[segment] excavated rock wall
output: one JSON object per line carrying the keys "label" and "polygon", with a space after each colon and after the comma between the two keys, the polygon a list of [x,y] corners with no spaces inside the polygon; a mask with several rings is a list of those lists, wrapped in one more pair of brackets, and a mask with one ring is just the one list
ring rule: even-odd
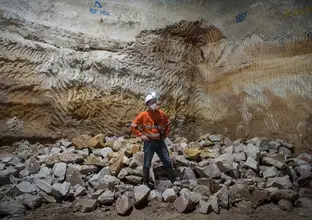
{"label": "excavated rock wall", "polygon": [[251,1],[201,1],[191,0],[175,1],[171,0],[151,1],[138,0],[90,1],[32,1],[3,0],[0,4],[0,139],[2,144],[18,138],[47,139],[73,136],[84,133],[96,134],[100,133],[121,135],[128,132],[131,121],[139,112],[145,108],[142,101],[148,92],[156,91],[162,101],[162,108],[170,115],[173,126],[173,134],[177,133],[192,139],[204,133],[223,133],[232,138],[259,136],[285,139],[295,143],[298,149],[309,149],[312,144],[312,21],[312,4],[307,1],[290,0],[282,3],[274,0],[257,2]]}

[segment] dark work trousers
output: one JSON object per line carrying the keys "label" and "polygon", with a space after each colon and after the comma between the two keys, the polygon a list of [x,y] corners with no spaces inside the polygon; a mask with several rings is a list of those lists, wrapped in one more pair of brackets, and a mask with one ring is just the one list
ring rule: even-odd
{"label": "dark work trousers", "polygon": [[144,163],[143,168],[147,170],[149,170],[151,166],[151,164],[153,157],[154,153],[156,152],[156,153],[162,162],[165,168],[172,168],[172,164],[171,159],[168,152],[167,147],[164,141],[165,140],[152,140],[148,141],[144,141],[144,149],[143,147],[144,153]]}

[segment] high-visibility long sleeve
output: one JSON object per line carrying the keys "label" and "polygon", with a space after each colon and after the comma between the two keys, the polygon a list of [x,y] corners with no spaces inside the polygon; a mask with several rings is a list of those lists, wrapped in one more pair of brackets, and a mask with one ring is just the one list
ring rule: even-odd
{"label": "high-visibility long sleeve", "polygon": [[140,136],[142,135],[142,132],[138,129],[141,124],[142,124],[141,119],[141,114],[139,114],[132,122],[131,126],[131,130],[133,134],[133,135]]}
{"label": "high-visibility long sleeve", "polygon": [[167,115],[164,114],[164,118],[165,132],[166,136],[168,136],[171,130],[171,126],[170,121]]}

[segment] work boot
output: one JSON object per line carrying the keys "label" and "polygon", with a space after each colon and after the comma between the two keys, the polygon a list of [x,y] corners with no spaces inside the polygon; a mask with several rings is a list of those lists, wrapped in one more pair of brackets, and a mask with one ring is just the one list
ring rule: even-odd
{"label": "work boot", "polygon": [[167,168],[168,177],[172,184],[174,183],[176,179],[175,178],[174,172],[173,168]]}
{"label": "work boot", "polygon": [[154,189],[154,186],[153,185],[149,183],[149,169],[143,169],[143,184],[149,187],[150,189]]}

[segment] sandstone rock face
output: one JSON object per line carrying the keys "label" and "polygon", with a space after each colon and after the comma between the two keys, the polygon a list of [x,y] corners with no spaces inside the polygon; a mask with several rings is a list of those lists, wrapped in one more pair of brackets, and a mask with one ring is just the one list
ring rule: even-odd
{"label": "sandstone rock face", "polygon": [[[225,133],[233,139],[236,137],[264,135],[268,137],[289,139],[303,147],[311,145],[312,75],[312,40],[308,36],[311,21],[308,14],[297,16],[290,12],[285,15],[285,10],[298,8],[294,0],[282,6],[276,1],[263,1],[259,4],[248,5],[243,0],[241,4],[233,5],[230,0],[209,2],[201,1],[139,1],[131,2],[108,0],[102,8],[90,1],[81,1],[74,4],[70,0],[65,0],[58,4],[45,0],[39,4],[34,0],[22,2],[14,0],[2,2],[0,6],[1,37],[0,42],[1,57],[0,124],[1,139],[5,142],[17,137],[22,138],[48,139],[62,136],[71,138],[78,133],[87,133],[122,134],[129,131],[129,123],[144,108],[143,97],[153,89],[161,97],[162,107],[170,116],[175,127],[174,132],[191,139],[195,138],[207,131]],[[243,21],[238,20],[239,14],[249,8]],[[270,28],[274,23],[274,32]]]}

